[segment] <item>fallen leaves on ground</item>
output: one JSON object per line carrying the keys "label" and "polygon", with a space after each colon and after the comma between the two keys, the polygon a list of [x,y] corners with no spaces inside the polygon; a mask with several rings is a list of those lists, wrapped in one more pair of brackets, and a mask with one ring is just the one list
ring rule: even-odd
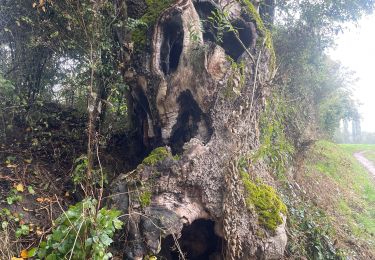
{"label": "fallen leaves on ground", "polygon": [[24,187],[22,183],[18,183],[20,184],[17,184],[13,187],[19,192],[24,192]]}

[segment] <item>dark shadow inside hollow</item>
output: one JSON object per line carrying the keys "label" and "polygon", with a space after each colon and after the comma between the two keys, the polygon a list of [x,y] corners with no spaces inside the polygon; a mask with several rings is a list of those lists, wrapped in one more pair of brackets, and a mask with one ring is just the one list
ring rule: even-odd
{"label": "dark shadow inside hollow", "polygon": [[215,222],[210,220],[200,219],[194,221],[191,225],[186,225],[182,230],[181,237],[178,239],[178,247],[175,241],[172,235],[167,236],[166,238],[162,240],[161,251],[158,259],[171,260],[180,260],[180,253],[178,249],[179,246],[185,257],[185,259],[192,260],[219,260],[223,259],[222,255],[223,239],[215,234],[214,229]]}
{"label": "dark shadow inside hollow", "polygon": [[181,93],[177,100],[179,104],[179,113],[176,124],[173,126],[172,133],[169,144],[174,154],[178,154],[182,153],[183,149],[183,145],[191,139],[191,138],[199,136],[203,142],[207,142],[212,134],[212,128],[207,116],[203,112],[197,103],[194,99],[190,90],[186,90]]}
{"label": "dark shadow inside hollow", "polygon": [[216,38],[217,30],[214,28],[212,26],[208,19],[217,8],[211,3],[207,1],[202,2],[202,1],[199,2],[195,1],[194,4],[196,10],[201,20],[203,29],[203,38],[204,42],[210,41],[211,42],[215,42]]}
{"label": "dark shadow inside hollow", "polygon": [[162,26],[163,37],[161,46],[160,55],[160,66],[165,75],[168,75],[176,71],[178,67],[180,58],[183,48],[183,42],[184,34],[182,24],[182,20],[180,15],[175,15],[165,22]]}
{"label": "dark shadow inside hollow", "polygon": [[[237,30],[238,34],[238,38],[236,36],[234,32],[228,32],[224,33],[223,38],[222,44],[220,44],[224,49],[227,55],[228,55],[233,59],[236,61],[245,51],[245,47],[247,49],[251,46],[253,39],[252,33],[249,25],[247,24],[242,20],[237,20],[232,22],[233,27]],[[240,41],[238,40],[239,37]]]}
{"label": "dark shadow inside hollow", "polygon": [[232,26],[238,31],[238,35],[239,41],[236,36],[233,32],[224,31],[221,36],[216,28],[214,28],[218,26],[213,26],[212,21],[213,15],[218,9],[214,4],[207,1],[202,2],[195,2],[194,5],[202,22],[203,30],[203,38],[204,42],[211,41],[209,42],[214,42],[219,45],[224,49],[226,54],[232,58],[232,59],[237,60],[245,51],[244,47],[247,48],[251,47],[253,45],[254,37],[250,24],[241,19],[231,21]]}
{"label": "dark shadow inside hollow", "polygon": [[129,118],[133,127],[124,132],[113,134],[107,145],[107,151],[112,153],[117,158],[121,158],[121,163],[123,167],[129,170],[136,168],[137,165],[142,162],[143,158],[149,154],[151,148],[150,139],[148,135],[148,129],[154,126],[149,125],[148,116],[151,114],[148,99],[143,90],[139,87],[133,87],[128,100]]}

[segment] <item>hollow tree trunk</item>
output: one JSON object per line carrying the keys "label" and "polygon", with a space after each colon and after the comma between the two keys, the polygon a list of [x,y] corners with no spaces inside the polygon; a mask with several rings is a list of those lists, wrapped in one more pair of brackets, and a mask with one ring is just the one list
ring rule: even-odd
{"label": "hollow tree trunk", "polygon": [[[159,255],[163,259],[178,259],[182,251],[187,259],[277,259],[282,257],[286,242],[285,217],[276,230],[270,231],[263,227],[255,210],[248,205],[243,180],[243,171],[253,179],[259,179],[272,186],[274,181],[261,162],[250,162],[246,158],[259,147],[259,117],[264,107],[274,62],[269,36],[254,6],[248,1],[203,1],[183,0],[174,2],[161,12],[148,38],[150,44],[133,51],[125,77],[131,88],[134,110],[137,120],[135,126],[140,140],[146,148],[153,150],[134,171],[119,176],[113,184],[113,205],[126,213],[127,241],[124,249],[125,259],[140,259],[152,255]],[[238,32],[219,31],[209,22],[212,12],[225,13]],[[138,42],[128,44],[139,48]]]}

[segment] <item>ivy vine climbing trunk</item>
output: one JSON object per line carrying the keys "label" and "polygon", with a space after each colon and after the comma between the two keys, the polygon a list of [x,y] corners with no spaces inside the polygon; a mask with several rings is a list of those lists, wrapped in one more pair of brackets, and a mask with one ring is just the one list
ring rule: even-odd
{"label": "ivy vine climbing trunk", "polygon": [[252,155],[259,147],[259,118],[264,108],[266,99],[270,89],[275,61],[270,35],[262,21],[256,1],[224,1],[196,0],[160,1],[149,0],[144,1],[128,1],[128,14],[142,25],[133,29],[132,36],[123,43],[127,52],[124,56],[124,77],[130,87],[134,132],[137,143],[150,153],[134,170],[118,177],[112,184],[112,205],[125,212],[127,226],[126,230],[127,238],[124,247],[125,259],[142,259],[147,256],[158,255],[168,259],[264,259],[276,259],[282,257],[286,245],[285,222],[285,207],[273,189],[274,181],[266,166],[260,161],[252,160]]}

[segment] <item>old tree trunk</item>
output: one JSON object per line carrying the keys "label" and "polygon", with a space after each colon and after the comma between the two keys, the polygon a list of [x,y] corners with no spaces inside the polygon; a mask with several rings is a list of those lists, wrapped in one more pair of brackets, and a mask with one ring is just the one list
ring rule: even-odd
{"label": "old tree trunk", "polygon": [[[130,86],[129,107],[134,111],[133,124],[137,146],[150,152],[134,170],[118,177],[113,184],[113,205],[124,212],[127,226],[124,235],[126,239],[124,254],[126,259],[140,259],[155,256],[165,259],[276,259],[282,257],[286,245],[285,222],[283,204],[270,186],[275,184],[264,163],[250,160],[251,156],[259,147],[259,120],[265,104],[275,61],[270,36],[259,15],[256,1],[179,0],[175,1],[155,1],[128,1],[128,16],[149,22],[149,31],[138,28],[133,33],[133,37],[123,42],[129,52],[124,55],[124,77]],[[236,31],[231,31],[228,23],[234,27]]]}

